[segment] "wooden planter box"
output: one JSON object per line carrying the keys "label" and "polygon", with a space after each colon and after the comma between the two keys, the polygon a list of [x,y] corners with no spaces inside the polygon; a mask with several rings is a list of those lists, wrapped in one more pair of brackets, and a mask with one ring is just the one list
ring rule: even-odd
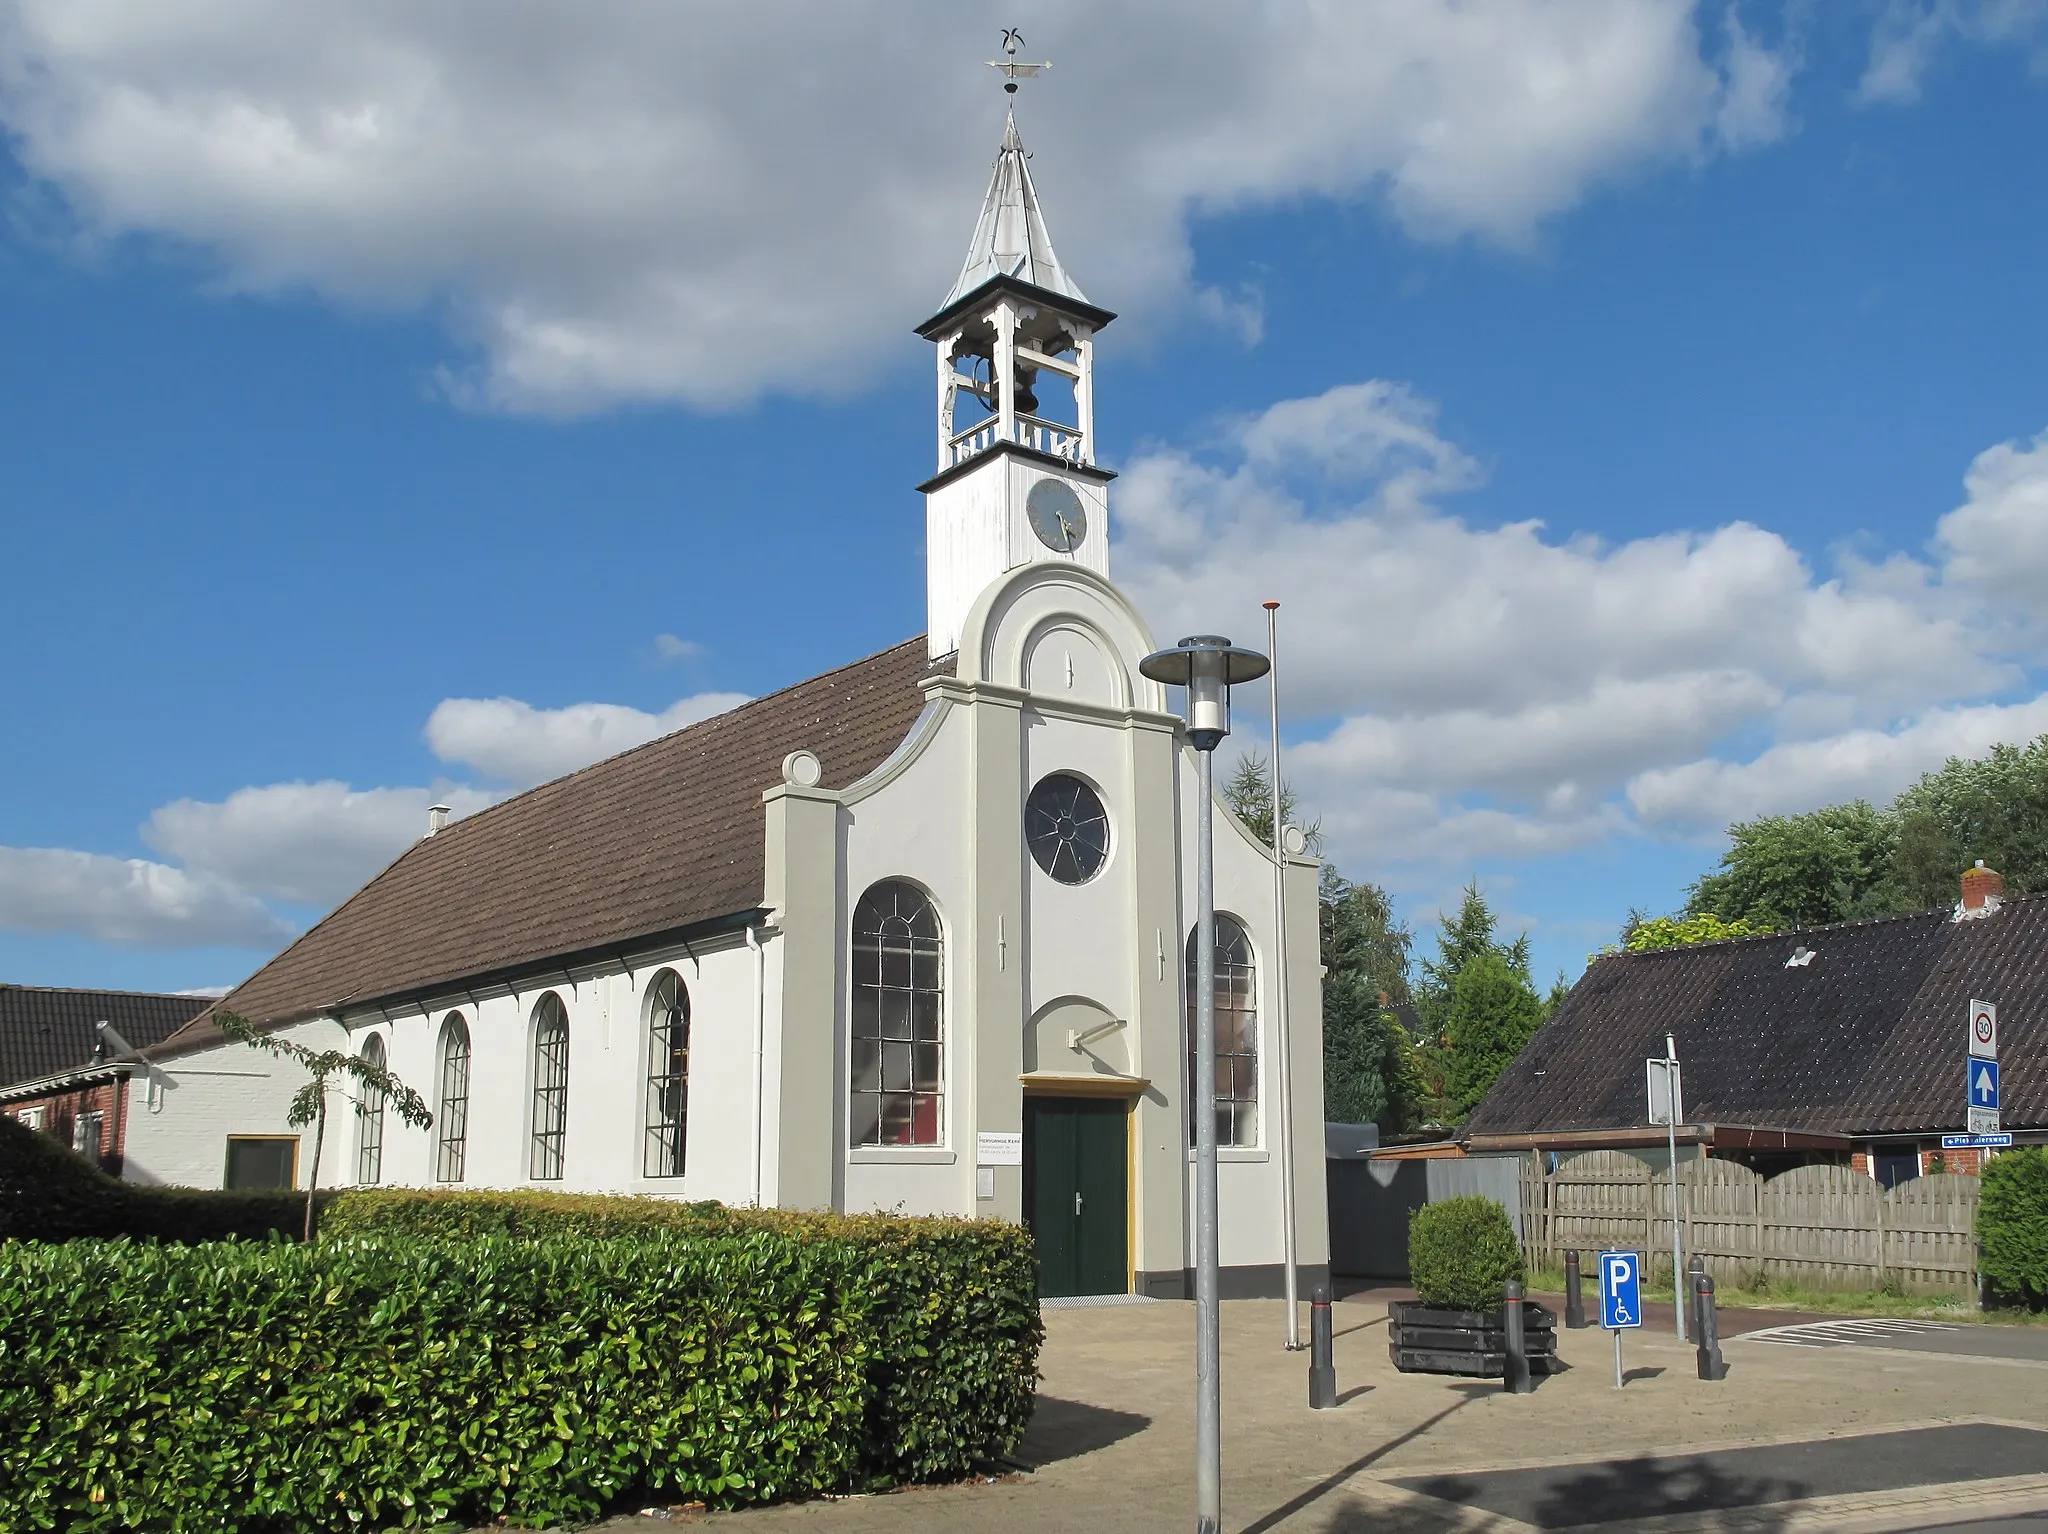
{"label": "wooden planter box", "polygon": [[[1505,1307],[1484,1311],[1435,1309],[1416,1302],[1393,1302],[1388,1307],[1390,1356],[1397,1370],[1491,1378],[1504,1378],[1506,1367]],[[1537,1302],[1522,1302],[1525,1347],[1532,1375],[1556,1372],[1555,1313]]]}

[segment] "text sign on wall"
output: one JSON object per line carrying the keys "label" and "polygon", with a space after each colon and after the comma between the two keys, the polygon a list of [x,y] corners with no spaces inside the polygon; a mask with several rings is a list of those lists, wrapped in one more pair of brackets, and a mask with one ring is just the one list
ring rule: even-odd
{"label": "text sign on wall", "polygon": [[1022,1166],[1022,1132],[981,1132],[976,1135],[976,1160],[978,1166]]}
{"label": "text sign on wall", "polygon": [[1997,1010],[1995,1004],[1973,999],[1969,1004],[1968,1053],[1973,1058],[1992,1060],[1997,1059]]}

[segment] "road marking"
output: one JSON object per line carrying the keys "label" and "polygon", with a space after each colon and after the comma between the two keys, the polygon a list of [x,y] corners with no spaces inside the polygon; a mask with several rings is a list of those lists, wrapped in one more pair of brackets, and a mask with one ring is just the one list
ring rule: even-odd
{"label": "road marking", "polygon": [[1796,1324],[1740,1334],[1741,1340],[1760,1341],[1781,1345],[1824,1348],[1865,1344],[1891,1337],[1918,1336],[1970,1330],[1964,1324],[1885,1318],[1856,1318],[1842,1320]]}

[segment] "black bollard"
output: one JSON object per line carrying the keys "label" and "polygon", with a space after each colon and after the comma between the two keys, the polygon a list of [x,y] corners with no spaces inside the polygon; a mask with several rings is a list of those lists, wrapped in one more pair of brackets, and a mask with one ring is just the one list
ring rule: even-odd
{"label": "black bollard", "polygon": [[1582,1281],[1580,1253],[1576,1250],[1569,1250],[1565,1255],[1566,1294],[1565,1315],[1567,1329],[1583,1329],[1587,1325],[1582,1294]]}
{"label": "black bollard", "polygon": [[1703,1380],[1719,1380],[1726,1377],[1726,1366],[1719,1347],[1717,1316],[1714,1297],[1714,1284],[1710,1275],[1703,1272],[1698,1277],[1696,1288],[1697,1303],[1696,1312],[1698,1345],[1697,1350],[1698,1377]]}
{"label": "black bollard", "polygon": [[1337,1406],[1333,1343],[1333,1330],[1330,1293],[1327,1284],[1318,1284],[1311,1300],[1311,1332],[1308,1392],[1309,1404],[1312,1409],[1328,1409]]}
{"label": "black bollard", "polygon": [[1675,1294],[1675,1300],[1681,1300],[1688,1308],[1688,1323],[1691,1335],[1696,1338],[1699,1334],[1698,1314],[1699,1310],[1698,1285],[1705,1273],[1704,1258],[1695,1252],[1687,1261],[1686,1281],[1682,1297]]}
{"label": "black bollard", "polygon": [[1504,1323],[1505,1345],[1504,1384],[1509,1393],[1526,1394],[1532,1390],[1530,1370],[1527,1356],[1523,1304],[1523,1284],[1517,1280],[1509,1280],[1505,1287]]}

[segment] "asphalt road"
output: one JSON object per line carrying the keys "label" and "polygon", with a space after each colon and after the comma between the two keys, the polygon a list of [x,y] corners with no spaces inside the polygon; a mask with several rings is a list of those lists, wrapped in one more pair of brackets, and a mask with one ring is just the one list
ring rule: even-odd
{"label": "asphalt road", "polygon": [[1746,1342],[1808,1348],[1877,1347],[1925,1353],[2048,1364],[2048,1328],[1870,1318],[1855,1318],[1823,1321],[1806,1321],[1746,1331]]}

